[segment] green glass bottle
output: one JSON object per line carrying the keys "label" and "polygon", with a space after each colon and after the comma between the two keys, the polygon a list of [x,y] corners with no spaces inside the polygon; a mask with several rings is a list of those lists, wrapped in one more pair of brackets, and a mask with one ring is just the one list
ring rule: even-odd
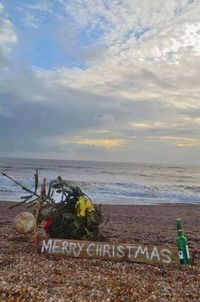
{"label": "green glass bottle", "polygon": [[178,234],[176,242],[177,242],[177,246],[179,254],[180,264],[183,265],[187,264],[191,264],[191,260],[188,247],[187,240],[181,228],[181,219],[177,219],[176,222],[176,223]]}

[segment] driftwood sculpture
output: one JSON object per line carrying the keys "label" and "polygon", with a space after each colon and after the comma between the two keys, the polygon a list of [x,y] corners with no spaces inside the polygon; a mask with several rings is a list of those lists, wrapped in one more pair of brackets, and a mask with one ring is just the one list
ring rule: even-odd
{"label": "driftwood sculpture", "polygon": [[94,205],[90,198],[77,186],[68,181],[64,180],[59,176],[54,180],[49,183],[47,194],[46,193],[46,179],[43,179],[40,193],[38,193],[38,169],[34,175],[35,183],[35,187],[34,191],[26,187],[4,173],[1,174],[13,181],[29,194],[21,197],[22,201],[10,207],[11,208],[17,207],[26,204],[28,209],[33,208],[35,220],[34,231],[34,238],[37,238],[38,234],[38,227],[42,228],[46,235],[53,238],[68,239],[102,240],[102,235],[99,228],[102,221],[101,206]]}

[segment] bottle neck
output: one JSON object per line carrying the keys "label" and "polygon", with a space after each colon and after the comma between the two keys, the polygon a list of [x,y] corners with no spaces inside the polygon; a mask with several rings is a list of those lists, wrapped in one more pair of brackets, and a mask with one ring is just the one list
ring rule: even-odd
{"label": "bottle neck", "polygon": [[181,219],[179,218],[176,220],[176,224],[177,230],[181,230],[182,229],[181,226]]}
{"label": "bottle neck", "polygon": [[184,236],[184,234],[182,230],[180,228],[178,231],[178,235],[180,236]]}

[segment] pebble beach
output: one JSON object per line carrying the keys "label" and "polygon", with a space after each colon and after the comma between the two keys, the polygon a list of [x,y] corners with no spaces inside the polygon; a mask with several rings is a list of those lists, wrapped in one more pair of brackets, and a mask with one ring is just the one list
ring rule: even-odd
{"label": "pebble beach", "polygon": [[11,210],[8,209],[13,203],[1,201],[0,206],[0,302],[7,302],[37,301],[46,302],[85,301],[111,301],[115,302],[132,301],[157,301],[161,302],[168,301],[200,301],[200,205],[196,204],[128,205],[105,205],[101,207],[104,217],[107,222],[103,227],[102,231],[108,242],[152,244],[176,246],[176,218],[182,218],[184,231],[187,237],[190,251],[194,259],[194,264],[186,266],[181,266],[177,264],[166,266],[158,266],[147,264],[107,261],[96,259],[65,258],[56,256],[47,256],[38,254],[31,235],[27,236],[19,234],[15,231],[13,223],[14,217],[26,208],[21,206]]}

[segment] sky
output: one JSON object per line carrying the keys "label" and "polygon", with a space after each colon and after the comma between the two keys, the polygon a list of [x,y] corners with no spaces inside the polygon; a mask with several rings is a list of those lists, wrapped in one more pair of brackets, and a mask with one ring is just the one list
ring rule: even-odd
{"label": "sky", "polygon": [[60,159],[134,162],[200,165],[200,0],[194,0],[68,0],[0,0],[0,157],[48,158]]}

